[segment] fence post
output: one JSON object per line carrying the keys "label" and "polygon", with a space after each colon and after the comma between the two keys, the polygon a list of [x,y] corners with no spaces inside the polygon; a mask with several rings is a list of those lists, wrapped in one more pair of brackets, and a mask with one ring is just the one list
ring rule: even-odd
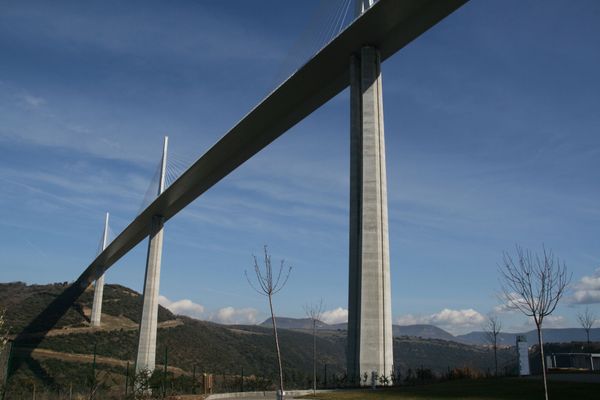
{"label": "fence post", "polygon": [[192,394],[195,394],[196,382],[196,367],[197,366],[193,365],[193,369],[192,384]]}
{"label": "fence post", "polygon": [[166,392],[167,388],[166,383],[167,379],[167,375],[168,355],[168,348],[169,347],[165,346],[164,366],[163,383],[163,398],[166,397]]}
{"label": "fence post", "polygon": [[96,372],[95,374],[96,367],[96,359],[97,345],[95,342],[94,347],[93,354],[92,373],[92,377],[90,389],[90,398],[91,398],[95,397],[94,393],[96,384]]}
{"label": "fence post", "polygon": [[[241,371],[241,392],[244,392],[244,370],[242,366]],[[593,370],[593,367],[592,368]]]}
{"label": "fence post", "polygon": [[129,361],[127,361],[126,368],[125,386],[125,396],[129,395],[128,394],[129,378]]}
{"label": "fence post", "polygon": [[7,359],[4,374],[4,378],[2,383],[3,385],[1,393],[1,400],[4,400],[6,392],[8,389],[8,384],[9,376],[11,372],[11,364],[13,353],[14,345],[13,341],[8,341],[4,351],[7,351]]}

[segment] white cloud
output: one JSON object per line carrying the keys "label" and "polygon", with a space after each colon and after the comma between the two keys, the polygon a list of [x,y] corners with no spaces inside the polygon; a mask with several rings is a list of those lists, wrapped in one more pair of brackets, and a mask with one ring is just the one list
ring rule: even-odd
{"label": "white cloud", "polygon": [[348,318],[348,310],[340,307],[332,310],[323,312],[321,319],[324,322],[328,324],[335,324],[347,322]]}
{"label": "white cloud", "polygon": [[428,323],[424,321],[425,317],[415,316],[411,314],[407,314],[396,318],[396,324],[401,325],[414,325],[424,323]]}
{"label": "white cloud", "polygon": [[570,299],[572,303],[583,304],[587,304],[600,303],[600,268],[597,268],[591,276],[583,276],[579,282],[574,285],[574,292],[572,298]]}
{"label": "white cloud", "polygon": [[551,315],[544,317],[543,324],[543,328],[563,328],[568,326],[568,322],[566,318],[564,316],[558,315]]}
{"label": "white cloud", "polygon": [[222,308],[211,314],[209,320],[219,323],[224,324],[256,324],[257,322],[258,311],[253,308],[243,308],[237,309],[228,305],[227,307]]}
{"label": "white cloud", "polygon": [[165,296],[159,295],[159,304],[165,307],[175,314],[188,316],[196,319],[207,320],[222,324],[256,324],[259,313],[255,308],[243,308],[237,309],[233,307],[229,306],[221,308],[214,312],[207,312],[204,306],[187,299],[172,301]]}
{"label": "white cloud", "polygon": [[452,310],[446,308],[437,313],[426,315],[417,316],[410,314],[401,316],[396,319],[396,323],[400,325],[431,324],[444,329],[454,334],[459,333],[464,333],[474,329],[479,329],[484,323],[486,319],[481,313],[473,309]]}
{"label": "white cloud", "polygon": [[510,313],[514,312],[518,310],[515,304],[523,304],[524,300],[521,296],[514,292],[508,294],[504,294],[500,295],[500,299],[502,302],[502,304],[497,305],[493,308],[495,313]]}
{"label": "white cloud", "polygon": [[166,297],[161,295],[159,298],[159,304],[165,307],[175,314],[180,315],[184,315],[189,316],[195,318],[202,318],[205,310],[204,306],[196,303],[188,299],[184,299],[176,301],[171,301]]}
{"label": "white cloud", "polygon": [[479,326],[485,321],[485,317],[481,314],[473,309],[453,310],[449,309],[445,309],[440,312],[432,315],[431,320],[433,324],[444,326],[459,327],[470,327]]}
{"label": "white cloud", "polygon": [[40,107],[46,103],[45,99],[38,97],[25,93],[20,96],[21,100],[27,105],[34,108]]}

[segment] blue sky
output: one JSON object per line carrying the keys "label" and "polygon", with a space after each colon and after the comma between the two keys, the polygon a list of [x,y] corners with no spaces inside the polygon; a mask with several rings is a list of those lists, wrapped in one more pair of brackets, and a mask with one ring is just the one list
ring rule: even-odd
{"label": "blue sky", "polygon": [[[573,275],[572,289],[547,326],[577,326],[575,315],[587,303],[600,315],[600,77],[597,72],[600,61],[600,3],[593,1],[471,1],[384,63],[383,76],[388,178],[393,312],[397,323],[434,323],[457,334],[480,328],[486,314],[499,308],[497,268],[504,250],[512,251],[516,242],[537,251],[544,244],[564,260]],[[169,135],[172,158],[190,162],[201,155],[302,61],[297,43],[323,24],[324,17],[345,0],[322,3],[315,1],[68,2],[4,1],[0,15],[0,227],[0,280],[39,283],[74,280],[96,255],[105,211],[111,212],[111,230],[118,234],[138,212],[160,157],[163,135]],[[349,118],[348,91],[344,91],[218,184],[166,225],[161,286],[162,303],[179,312],[224,323],[261,321],[267,314],[267,304],[249,286],[243,275],[267,243],[276,260],[283,258],[294,267],[288,286],[276,298],[278,313],[301,318],[303,304],[324,298],[329,322],[343,321],[347,305]],[[107,281],[142,290],[147,243],[142,243],[107,272]],[[505,329],[515,331],[532,327],[523,316],[502,312]]]}

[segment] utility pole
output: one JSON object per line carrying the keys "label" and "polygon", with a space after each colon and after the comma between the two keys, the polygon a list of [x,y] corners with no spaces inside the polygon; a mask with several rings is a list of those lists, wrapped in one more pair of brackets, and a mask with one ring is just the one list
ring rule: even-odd
{"label": "utility pole", "polygon": [[126,367],[126,371],[125,388],[125,396],[126,398],[128,394],[129,378],[129,361],[127,361]]}
{"label": "utility pole", "polygon": [[165,347],[164,364],[163,383],[163,398],[166,397],[167,383],[167,378],[168,358],[168,348],[166,345]]}
{"label": "utility pole", "polygon": [[244,392],[244,370],[242,366],[241,369],[241,392]]}
{"label": "utility pole", "polygon": [[196,367],[197,366],[193,365],[193,369],[192,384],[192,394],[195,394],[196,390]]}

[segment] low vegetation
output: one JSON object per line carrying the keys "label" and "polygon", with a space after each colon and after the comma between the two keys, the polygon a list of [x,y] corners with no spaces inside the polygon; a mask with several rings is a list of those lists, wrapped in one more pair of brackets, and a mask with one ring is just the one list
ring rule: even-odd
{"label": "low vegetation", "polygon": [[[527,400],[544,397],[544,390],[539,381],[535,379],[509,378],[489,378],[485,379],[453,380],[428,385],[395,387],[387,389],[346,391],[329,393],[319,393],[316,397],[323,400],[417,400],[462,400],[466,399],[473,400]],[[594,383],[555,382],[551,380],[548,384],[553,400],[596,400],[600,391],[600,384]],[[313,398],[312,395],[305,398]]]}
{"label": "low vegetation", "polygon": [[[19,390],[31,396],[34,385],[37,392],[64,393],[71,390],[75,393],[89,392],[93,388],[105,398],[123,396],[126,384],[133,381],[133,366],[137,344],[137,322],[141,313],[141,295],[120,285],[105,285],[102,328],[90,328],[88,317],[93,295],[91,290],[86,292],[59,322],[59,328],[52,331],[39,344],[37,353],[27,350],[27,336],[18,344],[13,359],[12,375],[9,382],[11,392],[17,399]],[[161,307],[159,317],[162,327],[158,330],[157,375],[153,383],[167,389],[167,394],[202,392],[202,373],[213,374],[215,391],[265,390],[274,388],[278,373],[271,328],[259,326],[226,326],[175,315]],[[397,362],[397,382],[407,385],[423,384],[440,379],[454,379],[489,376],[493,370],[493,352],[487,348],[438,339],[425,339],[405,336],[394,338],[394,351]],[[22,283],[0,284],[0,304],[7,307],[7,323],[17,331],[28,325],[30,320],[64,289],[65,284],[43,285],[26,285]],[[279,329],[281,345],[284,379],[287,389],[310,388],[313,380],[313,332]],[[344,373],[346,339],[344,330],[317,330],[317,388],[330,387],[346,387],[348,380]],[[515,367],[513,350],[502,348],[498,354],[501,374],[514,372]],[[166,356],[169,369],[165,375],[162,367]],[[97,360],[93,369],[94,350]]]}

